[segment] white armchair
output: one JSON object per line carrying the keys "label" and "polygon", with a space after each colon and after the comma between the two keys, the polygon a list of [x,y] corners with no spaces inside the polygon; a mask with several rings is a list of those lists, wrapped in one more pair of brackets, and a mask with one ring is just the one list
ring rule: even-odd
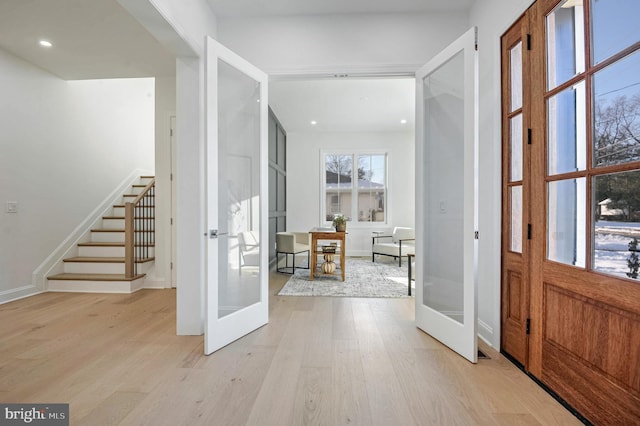
{"label": "white armchair", "polygon": [[239,273],[241,273],[243,266],[260,266],[260,253],[258,233],[253,231],[246,231],[238,233],[239,257]]}
{"label": "white armchair", "polygon": [[[309,269],[310,255],[310,241],[309,233],[295,232],[278,232],[276,235],[276,256],[277,272],[284,273],[290,273],[284,270],[289,268],[288,261],[289,255],[293,255],[292,269],[291,274],[295,273],[296,266],[295,262],[297,254],[307,252],[307,267],[298,267],[301,269]],[[279,254],[285,254],[285,267],[280,269],[279,260]]]}
{"label": "white armchair", "polygon": [[372,262],[375,262],[375,255],[382,255],[393,257],[399,261],[399,266],[401,266],[403,256],[405,257],[409,254],[415,254],[415,236],[413,228],[403,227],[395,227],[393,231],[392,235],[379,235],[372,237]]}

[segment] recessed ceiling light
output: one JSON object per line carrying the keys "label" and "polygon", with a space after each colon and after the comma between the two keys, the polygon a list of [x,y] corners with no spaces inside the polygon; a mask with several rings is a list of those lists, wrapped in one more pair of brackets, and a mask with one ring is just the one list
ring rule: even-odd
{"label": "recessed ceiling light", "polygon": [[407,122],[407,120],[405,119],[403,119],[401,120],[400,121],[401,124],[406,124]]}
{"label": "recessed ceiling light", "polygon": [[39,43],[41,46],[46,47],[52,47],[52,43],[46,40],[40,40]]}
{"label": "recessed ceiling light", "polygon": [[316,125],[317,123],[317,121],[313,120],[309,123],[312,125]]}

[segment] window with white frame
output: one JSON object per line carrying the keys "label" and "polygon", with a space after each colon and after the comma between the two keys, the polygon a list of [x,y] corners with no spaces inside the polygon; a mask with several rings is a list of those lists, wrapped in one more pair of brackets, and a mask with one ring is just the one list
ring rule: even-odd
{"label": "window with white frame", "polygon": [[388,207],[387,198],[387,153],[378,153],[374,154],[353,152],[348,154],[340,153],[323,153],[324,176],[322,192],[324,200],[323,207],[325,222],[331,222],[335,216],[345,216],[348,221],[364,223],[371,222],[386,223]]}

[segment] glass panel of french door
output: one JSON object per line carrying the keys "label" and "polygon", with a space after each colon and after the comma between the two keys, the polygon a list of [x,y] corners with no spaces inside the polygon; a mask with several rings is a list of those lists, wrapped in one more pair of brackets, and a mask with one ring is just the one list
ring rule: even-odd
{"label": "glass panel of french door", "polygon": [[267,175],[267,139],[268,127],[267,76],[262,72],[211,38],[207,38],[206,53],[206,128],[207,262],[205,293],[205,353],[209,354],[267,323],[268,319],[268,275],[266,213],[268,209],[266,193]]}
{"label": "glass panel of french door", "polygon": [[417,96],[416,139],[417,234],[416,277],[416,325],[472,362],[477,362],[476,264],[477,260],[477,242],[474,235],[476,230],[477,106],[476,29],[473,28],[439,54],[416,73]]}

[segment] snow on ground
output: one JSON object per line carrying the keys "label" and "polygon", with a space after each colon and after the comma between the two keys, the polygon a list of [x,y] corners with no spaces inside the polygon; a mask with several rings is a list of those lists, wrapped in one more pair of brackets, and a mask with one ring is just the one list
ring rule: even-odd
{"label": "snow on ground", "polygon": [[594,269],[599,272],[627,278],[627,274],[629,271],[627,261],[631,253],[628,249],[629,242],[635,237],[640,240],[640,223],[634,222],[615,222],[601,221],[596,223],[595,238]]}

